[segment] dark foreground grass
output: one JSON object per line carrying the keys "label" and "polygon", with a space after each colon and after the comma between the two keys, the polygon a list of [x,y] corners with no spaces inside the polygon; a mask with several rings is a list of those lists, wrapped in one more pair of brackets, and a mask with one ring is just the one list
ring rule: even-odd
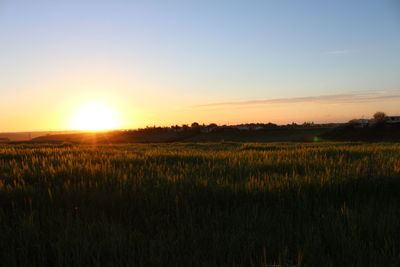
{"label": "dark foreground grass", "polygon": [[129,145],[103,146],[0,146],[0,262],[2,266],[267,266],[272,264],[286,266],[400,266],[400,144],[327,143],[313,144],[260,144],[216,143],[210,144]]}

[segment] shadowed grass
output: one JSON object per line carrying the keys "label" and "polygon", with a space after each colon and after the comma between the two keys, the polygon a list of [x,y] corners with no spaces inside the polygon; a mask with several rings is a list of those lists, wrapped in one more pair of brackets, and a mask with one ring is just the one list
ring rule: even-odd
{"label": "shadowed grass", "polygon": [[48,146],[32,145],[0,147],[0,259],[4,266],[257,266],[271,264],[309,266],[396,266],[400,264],[400,151],[400,144],[333,143],[297,144],[216,143],[212,144],[181,144],[90,146]]}

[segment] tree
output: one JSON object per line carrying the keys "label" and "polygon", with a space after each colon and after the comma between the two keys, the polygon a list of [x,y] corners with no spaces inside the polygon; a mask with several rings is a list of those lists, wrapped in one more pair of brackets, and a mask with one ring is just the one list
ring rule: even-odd
{"label": "tree", "polygon": [[191,128],[198,128],[199,127],[199,123],[195,122],[194,121],[191,125]]}
{"label": "tree", "polygon": [[387,117],[385,113],[383,112],[376,112],[373,116],[377,124],[378,123],[384,123],[386,121]]}

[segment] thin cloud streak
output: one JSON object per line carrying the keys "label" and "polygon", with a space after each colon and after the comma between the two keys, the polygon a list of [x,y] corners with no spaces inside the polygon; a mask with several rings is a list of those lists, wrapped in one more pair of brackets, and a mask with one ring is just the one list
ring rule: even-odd
{"label": "thin cloud streak", "polygon": [[393,99],[400,99],[400,89],[393,89],[389,90],[380,90],[372,91],[356,92],[345,94],[338,94],[324,95],[301,97],[286,98],[266,99],[262,99],[243,101],[222,102],[197,105],[191,106],[191,108],[232,108],[247,107],[274,104],[283,104],[306,103],[329,104],[343,104],[375,102],[384,100]]}

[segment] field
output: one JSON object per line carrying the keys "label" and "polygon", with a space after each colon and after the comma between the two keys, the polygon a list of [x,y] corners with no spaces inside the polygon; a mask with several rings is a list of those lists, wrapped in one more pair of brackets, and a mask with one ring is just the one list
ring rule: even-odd
{"label": "field", "polygon": [[0,145],[0,261],[2,266],[270,266],[400,266],[400,144],[395,143],[249,143],[221,142],[217,143],[196,143],[105,145]]}
{"label": "field", "polygon": [[[204,133],[195,129],[191,129],[181,132],[175,132],[166,130],[152,131],[122,131],[78,133],[71,134],[54,134],[37,137],[29,141],[24,141],[24,143],[47,143],[60,144],[64,143],[77,144],[111,144],[134,143],[162,143],[183,142],[187,143],[200,142],[276,142],[299,141],[297,142],[311,141],[334,128],[322,127],[320,128],[283,128],[248,131],[230,130],[220,130],[209,133]],[[397,140],[400,140],[400,136],[398,133]]]}

